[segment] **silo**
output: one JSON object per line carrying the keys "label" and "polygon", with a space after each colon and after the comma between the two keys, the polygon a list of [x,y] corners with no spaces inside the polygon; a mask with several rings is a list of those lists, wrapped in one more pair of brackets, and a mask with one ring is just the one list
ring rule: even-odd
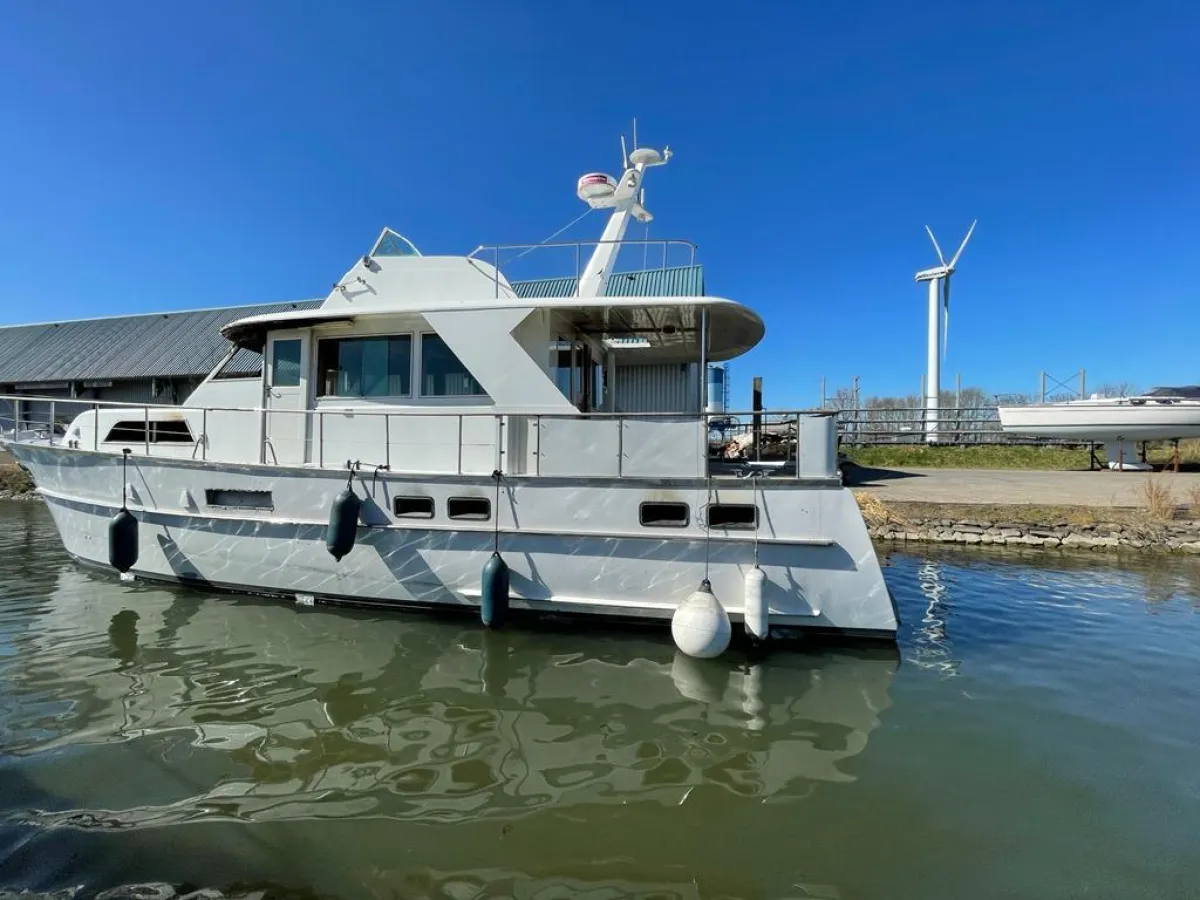
{"label": "silo", "polygon": [[724,366],[709,366],[707,377],[707,401],[706,412],[710,414],[719,414],[724,413],[725,371]]}

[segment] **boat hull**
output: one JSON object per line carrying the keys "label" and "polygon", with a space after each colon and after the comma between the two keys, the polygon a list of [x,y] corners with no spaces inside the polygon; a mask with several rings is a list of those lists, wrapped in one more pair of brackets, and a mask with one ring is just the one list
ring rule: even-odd
{"label": "boat hull", "polygon": [[[325,538],[330,505],[347,483],[347,473],[320,469],[232,465],[131,457],[125,503],[139,521],[139,550],[134,577],[204,584],[225,589],[323,602],[351,602],[403,607],[477,609],[482,568],[497,545],[509,567],[513,608],[543,615],[576,614],[619,618],[668,619],[706,575],[734,622],[741,620],[745,576],[756,560],[754,533],[705,533],[695,520],[709,496],[703,481],[647,484],[617,480],[506,479],[497,496],[495,481],[477,476],[363,476],[352,483],[364,503],[353,549],[339,562],[326,551]],[[714,503],[758,502],[762,512],[756,553],[765,575],[771,625],[893,638],[896,630],[895,609],[856,503],[849,492],[837,486],[753,487],[743,481],[713,490]],[[109,521],[122,504],[121,460],[111,454],[17,443],[11,450],[29,469],[48,504],[67,551],[83,562],[107,566]],[[487,498],[499,510],[498,522],[403,521],[394,516],[394,497],[432,496],[440,512],[450,497]],[[693,512],[686,528],[640,528],[637,508],[647,502],[688,502]],[[269,493],[269,510],[215,509],[206,502],[213,490]]]}
{"label": "boat hull", "polygon": [[1008,433],[1040,437],[1099,442],[1159,440],[1200,437],[1200,403],[1183,402],[1134,404],[1115,401],[1078,401],[1069,403],[1014,407],[1000,407],[998,411],[1002,429]]}

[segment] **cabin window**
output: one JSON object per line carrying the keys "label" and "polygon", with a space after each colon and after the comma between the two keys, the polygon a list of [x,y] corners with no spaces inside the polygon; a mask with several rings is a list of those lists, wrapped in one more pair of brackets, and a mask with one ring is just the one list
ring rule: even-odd
{"label": "cabin window", "polygon": [[708,524],[710,528],[747,529],[757,528],[757,506],[749,504],[714,504],[708,507]]}
{"label": "cabin window", "polygon": [[670,502],[645,502],[640,505],[639,516],[641,525],[648,527],[687,527],[689,520],[689,508],[686,503]]}
{"label": "cabin window", "polygon": [[269,510],[273,510],[273,499],[270,491],[254,490],[222,489],[210,489],[205,490],[206,505],[213,507]]}
{"label": "cabin window", "polygon": [[413,518],[428,519],[434,516],[434,502],[432,497],[410,496],[396,496],[393,502],[393,511],[396,518]]}
{"label": "cabin window", "polygon": [[491,516],[491,504],[487,498],[467,497],[452,497],[447,500],[447,516],[451,519],[481,521],[488,521]]}
{"label": "cabin window", "polygon": [[[186,421],[178,419],[162,421],[150,420],[149,443],[193,443],[194,439]],[[110,430],[104,440],[109,443],[121,442],[146,443],[146,422],[142,420],[118,421]]]}
{"label": "cabin window", "polygon": [[301,381],[301,341],[297,339],[273,340],[272,363],[272,387],[292,387],[299,386]]}
{"label": "cabin window", "polygon": [[345,397],[394,397],[411,395],[412,334],[387,336],[320,340],[318,344],[319,395]]}
{"label": "cabin window", "polygon": [[422,396],[433,397],[456,396],[480,396],[486,394],[478,381],[474,378],[441,337],[435,334],[422,334],[421,390]]}

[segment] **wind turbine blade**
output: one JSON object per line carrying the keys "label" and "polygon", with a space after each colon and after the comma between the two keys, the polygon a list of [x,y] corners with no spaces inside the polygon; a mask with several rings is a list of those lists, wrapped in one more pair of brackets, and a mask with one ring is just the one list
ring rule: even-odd
{"label": "wind turbine blade", "polygon": [[930,227],[926,224],[925,228],[934,246],[939,258],[939,262],[945,267],[945,261],[939,246]]}
{"label": "wind turbine blade", "polygon": [[949,300],[950,292],[950,277],[948,273],[943,279],[942,283],[943,317],[943,342],[942,353],[943,359],[946,357],[948,340]]}
{"label": "wind turbine blade", "polygon": [[977,221],[978,220],[974,220],[971,225],[967,233],[950,263],[948,267],[953,268],[957,262],[974,231]]}

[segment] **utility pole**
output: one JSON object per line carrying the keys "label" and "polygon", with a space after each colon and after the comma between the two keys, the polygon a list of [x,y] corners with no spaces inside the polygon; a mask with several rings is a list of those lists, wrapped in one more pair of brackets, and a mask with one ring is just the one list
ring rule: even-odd
{"label": "utility pole", "polygon": [[762,401],[762,376],[754,376],[752,383],[752,429],[756,460],[761,460],[761,431],[762,419],[761,412],[763,408]]}

